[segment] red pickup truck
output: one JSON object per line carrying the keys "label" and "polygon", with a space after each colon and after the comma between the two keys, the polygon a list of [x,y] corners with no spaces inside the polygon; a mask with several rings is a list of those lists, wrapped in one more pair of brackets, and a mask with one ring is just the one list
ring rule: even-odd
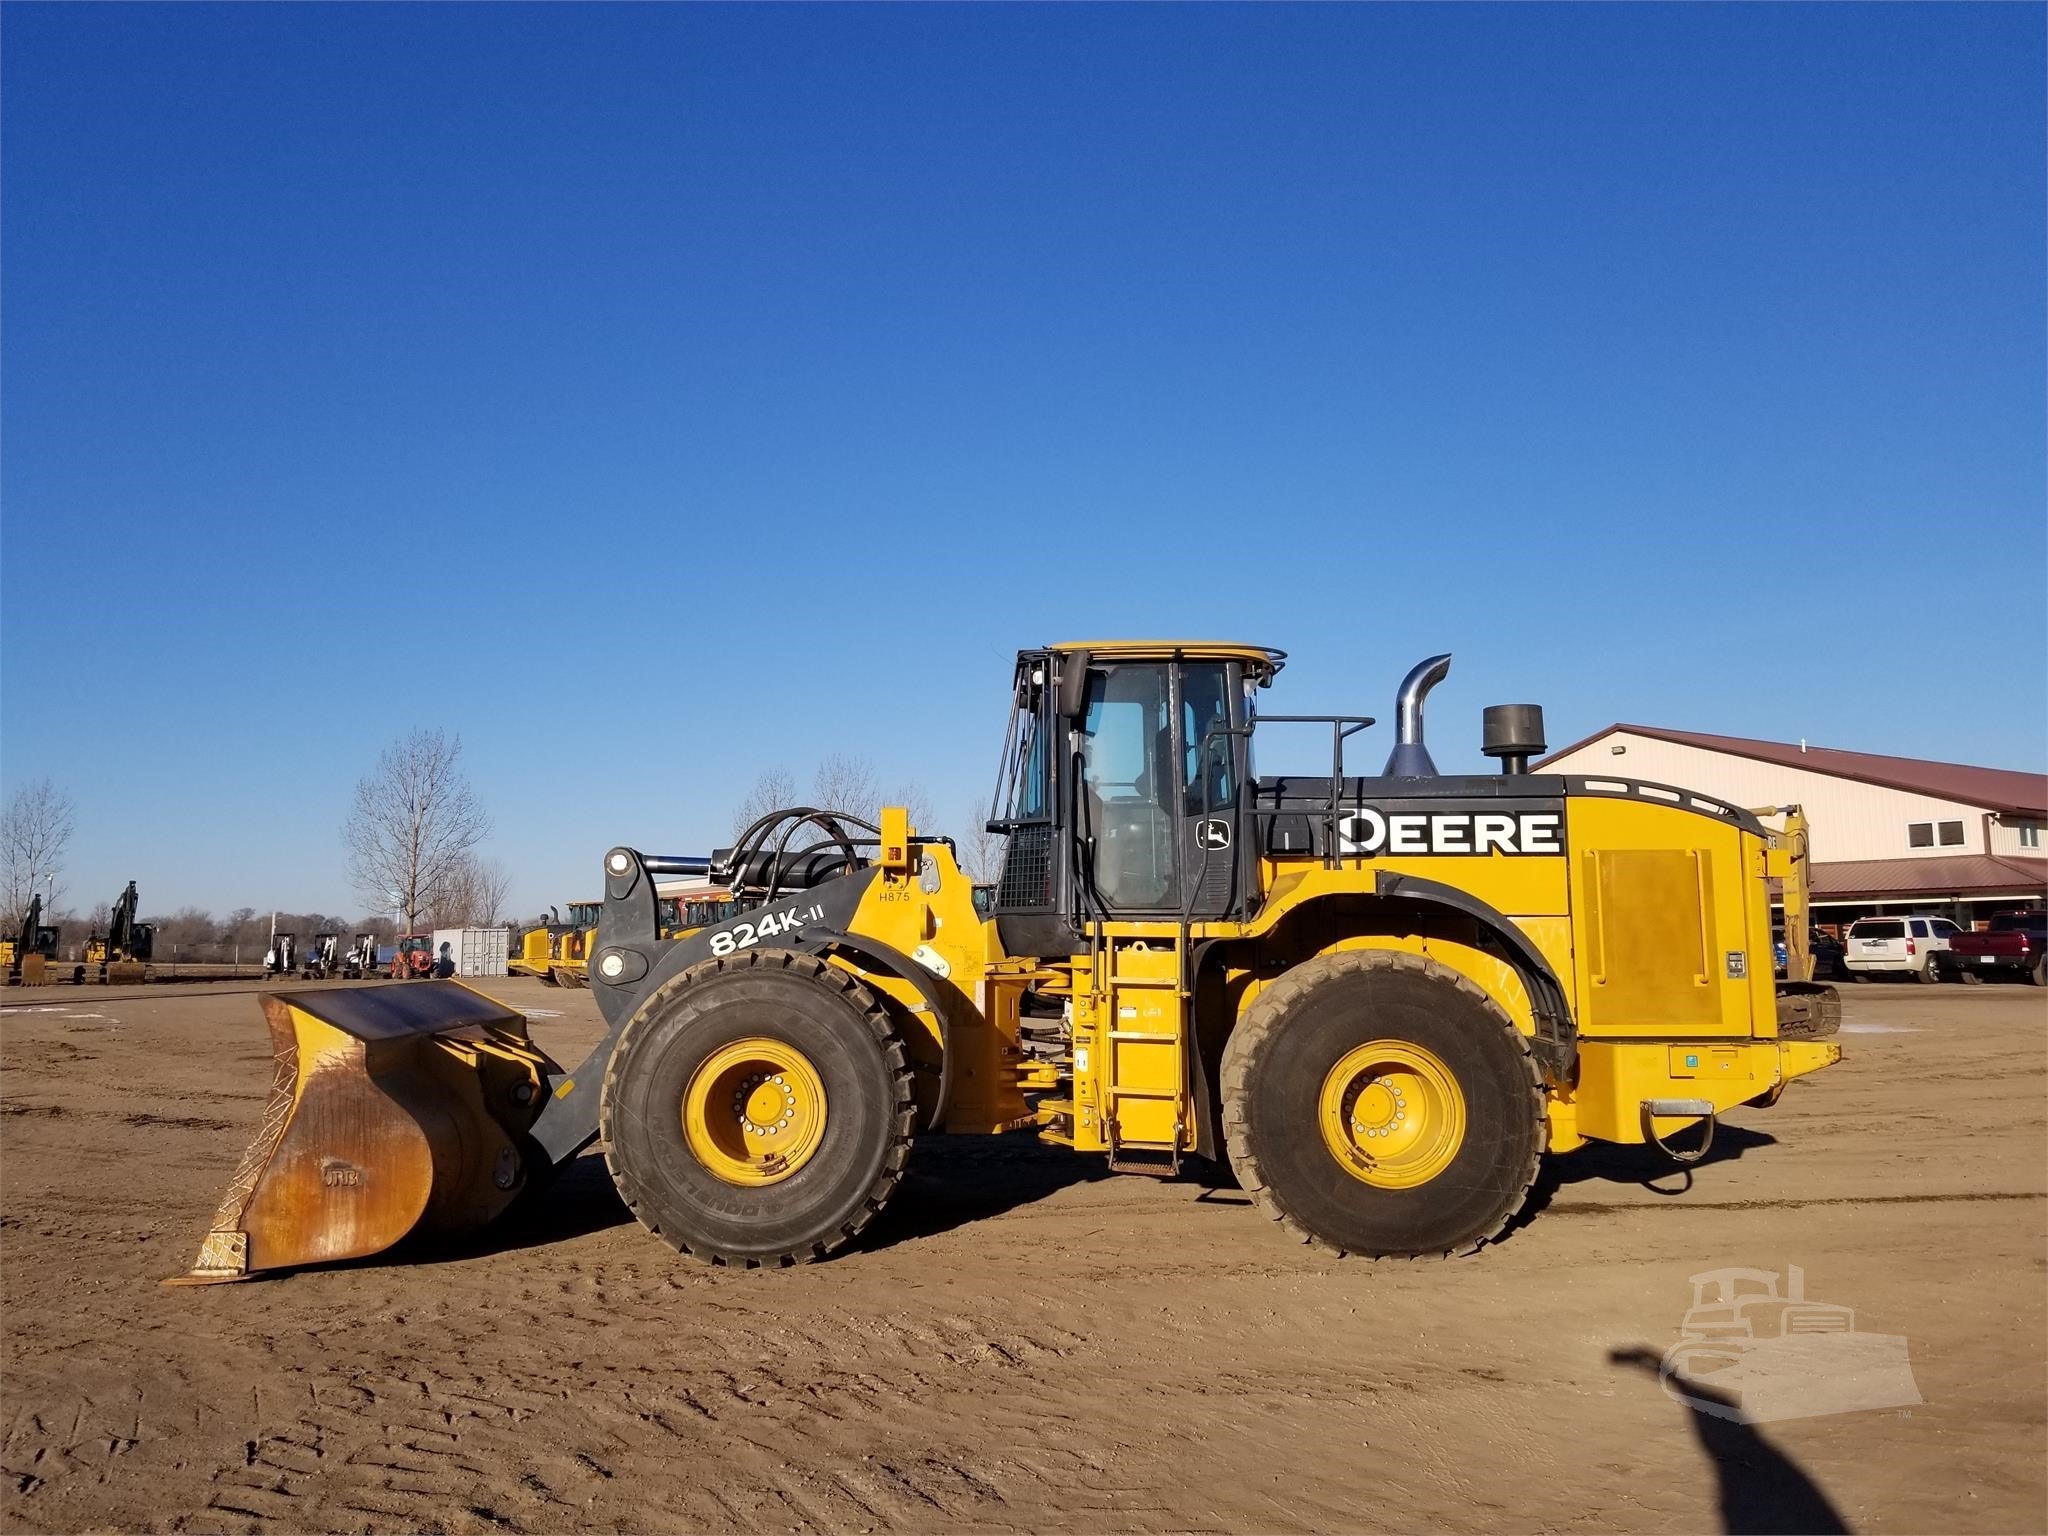
{"label": "red pickup truck", "polygon": [[2035,986],[2048,985],[2048,912],[2036,910],[1994,915],[1987,930],[1960,933],[1950,939],[1949,956],[1953,972],[1960,973],[1965,981],[1974,981],[1987,973],[2018,971],[2024,973]]}

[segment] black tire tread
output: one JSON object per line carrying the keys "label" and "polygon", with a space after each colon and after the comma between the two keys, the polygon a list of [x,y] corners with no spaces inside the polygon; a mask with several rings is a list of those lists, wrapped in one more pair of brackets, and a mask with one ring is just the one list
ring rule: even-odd
{"label": "black tire tread", "polygon": [[[615,1157],[608,1140],[604,1149],[608,1168],[621,1199],[645,1228],[684,1255],[715,1265],[750,1268],[783,1267],[822,1260],[856,1238],[883,1208],[901,1180],[907,1163],[914,1122],[913,1076],[906,1053],[883,1005],[871,990],[846,971],[818,957],[786,949],[764,946],[703,961],[681,972],[641,1003],[640,1016],[714,975],[745,969],[779,969],[806,976],[817,984],[839,992],[856,1007],[884,1055],[896,1093],[890,1145],[879,1174],[864,1195],[855,1214],[826,1239],[770,1257],[730,1254],[686,1241],[684,1235],[665,1229],[649,1211],[646,1192],[630,1170]],[[630,1070],[634,1029],[630,1023],[606,1065],[601,1102],[609,1105],[625,1072]]]}
{"label": "black tire tread", "polygon": [[[1220,1075],[1226,1143],[1232,1170],[1260,1209],[1297,1241],[1341,1257],[1388,1258],[1453,1258],[1475,1253],[1513,1227],[1528,1203],[1540,1170],[1547,1126],[1542,1076],[1527,1039],[1485,990],[1455,970],[1425,956],[1389,949],[1344,950],[1307,960],[1264,988],[1241,1018],[1226,1043]],[[1250,1065],[1295,1002],[1329,978],[1338,975],[1402,969],[1452,986],[1487,1010],[1516,1047],[1529,1092],[1539,1101],[1516,1197],[1495,1227],[1460,1246],[1426,1254],[1392,1255],[1353,1252],[1318,1236],[1286,1209],[1264,1179],[1251,1145],[1244,1109]]]}
{"label": "black tire tread", "polygon": [[1831,990],[1825,994],[1809,994],[1809,1001],[1803,1016],[1780,1021],[1778,1034],[1781,1040],[1808,1041],[1830,1038],[1838,1034],[1841,1023],[1841,1006],[1839,994]]}

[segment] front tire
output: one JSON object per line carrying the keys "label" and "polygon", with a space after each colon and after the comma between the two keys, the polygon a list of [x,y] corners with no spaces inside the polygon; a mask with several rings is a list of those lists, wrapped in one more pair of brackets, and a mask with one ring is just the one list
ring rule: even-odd
{"label": "front tire", "polygon": [[642,1223],[678,1250],[709,1262],[756,1267],[821,1259],[853,1239],[884,1205],[900,1180],[908,1153],[914,1112],[910,1072],[904,1050],[878,997],[847,972],[815,957],[770,947],[701,962],[665,984],[643,1003],[626,1026],[606,1071],[599,1113],[607,1160],[620,1194]]}
{"label": "front tire", "polygon": [[1446,1255],[1473,1251],[1502,1232],[1525,1204],[1537,1175],[1545,1129],[1543,1086],[1523,1035],[1477,985],[1436,961],[1399,951],[1365,950],[1318,956],[1262,991],[1230,1037],[1221,1067],[1225,1128],[1231,1163],[1245,1189],[1296,1238],[1337,1251],[1375,1257]]}

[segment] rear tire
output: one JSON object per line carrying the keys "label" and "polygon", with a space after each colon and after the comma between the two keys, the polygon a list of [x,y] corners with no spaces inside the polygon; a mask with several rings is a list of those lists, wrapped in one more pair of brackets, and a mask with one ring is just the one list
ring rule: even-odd
{"label": "rear tire", "polygon": [[1932,952],[1916,976],[1920,982],[1927,984],[1939,983],[1945,979],[1943,974],[1938,955]]}
{"label": "rear tire", "polygon": [[2042,959],[2037,960],[2033,967],[2026,974],[2030,983],[2037,987],[2048,986],[2048,955],[2044,955]]}
{"label": "rear tire", "polygon": [[[784,1265],[823,1258],[855,1237],[883,1207],[902,1177],[913,1130],[912,1075],[902,1046],[878,997],[848,973],[813,956],[769,947],[702,962],[665,984],[643,1003],[626,1026],[606,1071],[599,1113],[607,1160],[621,1196],[643,1224],[680,1251],[713,1263],[749,1266]],[[798,1066],[822,1101],[818,1127],[792,1171],[750,1183],[718,1170],[719,1151],[706,1145],[707,1124],[690,1120],[692,1102],[717,1107],[730,1090],[736,1107],[753,1077],[704,1098],[697,1086],[720,1062],[756,1049],[779,1053]],[[765,1144],[740,1141],[741,1157]]]}
{"label": "rear tire", "polygon": [[[1473,1251],[1502,1232],[1525,1205],[1537,1176],[1545,1130],[1543,1086],[1525,1040],[1501,1009],[1472,982],[1437,962],[1404,951],[1344,951],[1308,961],[1262,991],[1230,1037],[1220,1070],[1230,1162],[1244,1188],[1296,1238],[1336,1251],[1375,1257],[1446,1255]],[[1327,1126],[1333,1085],[1354,1061],[1397,1060],[1413,1052],[1453,1083],[1458,1100],[1456,1148],[1392,1177],[1371,1164],[1371,1140],[1341,1154]],[[1368,1065],[1365,1090],[1338,1101],[1337,1125],[1370,1119],[1364,1095],[1397,1076]],[[1411,1111],[1431,1090],[1405,1101]]]}

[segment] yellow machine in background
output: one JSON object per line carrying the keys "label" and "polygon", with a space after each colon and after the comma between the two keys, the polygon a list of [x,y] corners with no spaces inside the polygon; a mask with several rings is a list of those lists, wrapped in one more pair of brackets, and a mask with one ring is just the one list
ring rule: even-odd
{"label": "yellow machine in background", "polygon": [[138,921],[139,901],[136,882],[130,881],[119,898],[109,908],[107,933],[103,936],[95,929],[85,945],[84,963],[76,979],[107,983],[130,983],[150,980],[155,924]]}
{"label": "yellow machine in background", "polygon": [[[1393,751],[1379,775],[1348,774],[1345,747],[1369,718],[1267,714],[1255,706],[1284,664],[1282,652],[1229,643],[1143,641],[1065,644],[1019,654],[996,821],[1006,847],[995,889],[979,904],[946,839],[919,835],[898,809],[878,821],[806,806],[769,814],[711,857],[667,857],[614,847],[585,964],[607,1034],[573,1072],[540,1057],[517,1016],[453,984],[271,1001],[281,1065],[266,1140],[250,1153],[191,1279],[232,1279],[254,1270],[376,1251],[402,1230],[448,1229],[487,1220],[523,1184],[601,1138],[615,1184],[643,1224],[680,1249],[715,1262],[769,1266],[823,1257],[854,1237],[893,1194],[918,1133],[1032,1133],[1125,1172],[1170,1175],[1190,1156],[1224,1163],[1289,1234],[1349,1254],[1467,1253],[1502,1233],[1524,1208],[1542,1160],[1596,1141],[1655,1144],[1683,1161],[1701,1158],[1723,1111],[1775,1102],[1789,1082],[1839,1059],[1832,990],[1772,977],[1771,887],[1803,911],[1802,850],[1744,810],[1679,787],[1529,772],[1544,743],[1540,710],[1519,704],[1486,710],[1482,746],[1499,773],[1439,775],[1422,739],[1423,701],[1451,658],[1430,657],[1402,683]],[[679,936],[656,882],[706,874],[732,892],[739,910]],[[1279,731],[1320,733],[1324,773],[1258,777],[1251,750]],[[389,1138],[328,1146],[371,1083]]]}
{"label": "yellow machine in background", "polygon": [[[587,957],[594,944],[603,902],[569,903],[567,923],[555,920],[533,926],[520,934],[518,950],[507,960],[510,974],[532,976],[562,987],[587,987]],[[680,937],[712,920],[714,915],[731,915],[732,904],[664,898],[660,901],[660,915],[664,937]]]}
{"label": "yellow machine in background", "polygon": [[598,901],[568,903],[565,921],[554,917],[521,933],[518,949],[507,961],[510,973],[528,975],[565,987],[587,987],[586,961],[603,903]]}
{"label": "yellow machine in background", "polygon": [[60,928],[42,924],[43,897],[38,893],[32,897],[15,934],[0,940],[0,973],[5,985],[42,985],[51,980],[61,933]]}

